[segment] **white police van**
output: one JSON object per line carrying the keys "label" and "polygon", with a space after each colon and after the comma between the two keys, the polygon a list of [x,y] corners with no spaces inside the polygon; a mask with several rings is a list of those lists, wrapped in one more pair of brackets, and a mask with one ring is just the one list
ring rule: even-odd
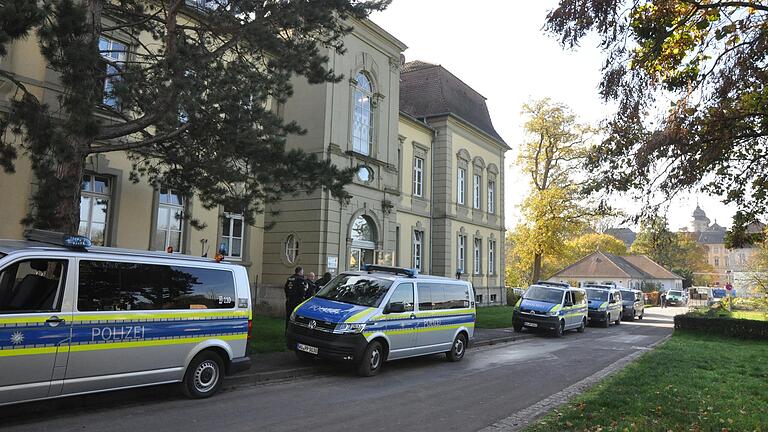
{"label": "white police van", "polygon": [[247,272],[242,266],[182,255],[97,247],[91,247],[87,238],[34,230],[27,233],[27,241],[0,240],[0,393],[0,405],[25,401],[166,383],[181,382],[184,393],[193,398],[210,397],[221,387],[224,374],[245,370],[251,365],[246,353],[251,323],[251,301]]}
{"label": "white police van", "polygon": [[298,306],[291,315],[286,337],[288,347],[303,359],[318,357],[356,364],[360,375],[368,376],[377,375],[385,361],[444,352],[450,361],[460,361],[474,333],[476,311],[473,288],[469,282],[441,277],[421,275],[410,269],[368,265],[364,272],[343,272],[333,279],[313,297]]}

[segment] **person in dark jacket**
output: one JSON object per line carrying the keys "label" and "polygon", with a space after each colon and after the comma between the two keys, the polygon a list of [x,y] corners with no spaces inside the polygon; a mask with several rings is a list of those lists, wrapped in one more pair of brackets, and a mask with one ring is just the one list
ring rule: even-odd
{"label": "person in dark jacket", "polygon": [[323,287],[328,284],[333,277],[333,275],[329,272],[325,272],[327,273],[324,273],[323,277],[319,279],[315,282],[319,289]]}
{"label": "person in dark jacket", "polygon": [[316,283],[317,278],[314,272],[310,272],[307,276],[307,289],[305,295],[305,299],[309,299],[316,294],[318,290],[318,286]]}
{"label": "person in dark jacket", "polygon": [[308,290],[308,284],[303,275],[303,267],[297,266],[293,275],[290,276],[286,281],[284,288],[286,299],[286,311],[285,326],[286,330],[292,313],[295,308],[305,300],[305,297]]}

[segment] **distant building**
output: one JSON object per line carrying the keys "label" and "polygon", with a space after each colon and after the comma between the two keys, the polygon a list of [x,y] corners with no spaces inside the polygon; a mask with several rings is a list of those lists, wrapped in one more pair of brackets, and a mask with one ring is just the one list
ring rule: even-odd
{"label": "distant building", "polygon": [[612,228],[605,230],[604,234],[610,235],[622,241],[628,249],[633,244],[637,237],[637,233],[632,230],[628,228]]}
{"label": "distant building", "polygon": [[647,291],[657,289],[663,290],[682,289],[684,281],[682,277],[665,269],[660,265],[644,255],[620,256],[597,251],[579,260],[573,264],[554,274],[549,280],[556,282],[567,282],[575,286],[587,283],[611,283],[625,287],[640,289]]}
{"label": "distant building", "polygon": [[[727,283],[734,283],[738,279],[737,275],[750,271],[749,265],[752,258],[758,249],[754,247],[749,247],[733,249],[728,249],[725,244],[725,237],[727,230],[715,221],[710,225],[710,220],[707,216],[705,211],[697,205],[692,216],[690,231],[680,231],[689,234],[693,240],[704,246],[707,252],[707,259],[713,270],[709,275],[713,285],[723,286]],[[760,223],[754,223],[747,228],[748,233],[760,233],[765,229],[765,225]]]}

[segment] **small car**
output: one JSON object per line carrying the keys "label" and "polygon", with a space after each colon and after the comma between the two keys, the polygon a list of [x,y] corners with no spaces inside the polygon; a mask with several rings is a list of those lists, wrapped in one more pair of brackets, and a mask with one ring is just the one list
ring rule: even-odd
{"label": "small car", "polygon": [[587,322],[587,309],[586,292],[580,288],[575,288],[566,283],[540,281],[529,287],[513,309],[513,329],[517,332],[521,332],[523,328],[544,329],[551,331],[555,337],[561,337],[565,331],[574,329],[580,332],[584,332]]}
{"label": "small car", "polygon": [[680,290],[670,290],[667,292],[666,303],[667,306],[687,306],[687,299]]}
{"label": "small car", "polygon": [[596,284],[588,284],[583,286],[587,294],[589,309],[588,315],[590,323],[599,323],[607,329],[612,321],[617,325],[621,324],[622,314],[622,301],[621,292],[614,285]]}
{"label": "small car", "polygon": [[286,337],[287,348],[295,352],[301,361],[318,357],[356,365],[358,373],[363,376],[378,375],[385,361],[444,352],[449,361],[461,361],[473,336],[476,314],[475,295],[471,283],[460,280],[419,274],[416,270],[367,264],[364,271],[343,272],[334,278],[313,297],[296,307],[290,316]]}
{"label": "small car", "polygon": [[622,318],[629,320],[633,320],[636,318],[642,320],[644,313],[644,297],[642,291],[634,289],[620,288],[622,300]]}

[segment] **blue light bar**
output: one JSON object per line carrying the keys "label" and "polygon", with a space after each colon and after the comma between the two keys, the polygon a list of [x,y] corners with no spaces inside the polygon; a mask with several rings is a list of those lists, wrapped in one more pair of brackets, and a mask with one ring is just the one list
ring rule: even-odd
{"label": "blue light bar", "polygon": [[397,274],[401,274],[413,278],[418,274],[417,270],[388,266],[367,264],[363,266],[363,270],[369,273],[375,271],[392,273]]}
{"label": "blue light bar", "polygon": [[77,236],[74,235],[70,236],[66,236],[64,239],[64,246],[71,248],[85,248],[92,247],[92,243],[90,239],[86,237],[82,236]]}

